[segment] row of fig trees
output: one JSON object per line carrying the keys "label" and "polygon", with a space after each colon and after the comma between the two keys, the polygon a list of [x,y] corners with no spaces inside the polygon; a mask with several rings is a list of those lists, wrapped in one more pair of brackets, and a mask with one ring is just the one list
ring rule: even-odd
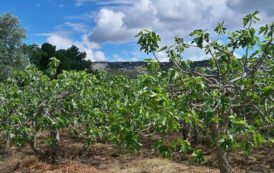
{"label": "row of fig trees", "polygon": [[[42,72],[32,65],[28,66],[26,70],[14,72],[14,76],[0,83],[0,132],[2,139],[10,145],[23,146],[27,144],[41,160],[57,162],[60,147],[62,140],[59,134],[62,130],[70,131],[72,134],[80,136],[83,141],[83,151],[92,142],[98,140],[106,142],[110,142],[133,149],[139,149],[143,147],[144,139],[157,135],[161,138],[156,141],[154,146],[162,156],[171,156],[173,152],[192,153],[190,157],[194,161],[203,162],[203,154],[210,152],[215,152],[220,172],[232,172],[226,152],[242,150],[249,154],[254,146],[273,144],[273,126],[274,122],[273,115],[274,100],[273,93],[273,33],[274,27],[273,23],[263,26],[257,31],[252,26],[257,20],[257,11],[246,16],[243,20],[244,28],[228,34],[227,45],[212,39],[206,30],[196,30],[189,34],[195,38],[191,43],[185,42],[183,38],[176,37],[174,45],[167,47],[159,48],[160,38],[155,32],[144,30],[137,34],[139,38],[138,44],[144,52],[154,54],[157,61],[157,52],[165,51],[175,67],[166,71],[160,71],[159,64],[151,59],[147,62],[148,72],[133,79],[121,75],[106,77],[106,73],[102,71],[92,74],[82,71],[64,71],[56,76],[56,72],[59,61],[53,57],[46,72]],[[206,54],[210,56],[208,67],[192,69],[189,61],[183,61],[182,57],[184,50],[190,47],[196,47],[204,50]],[[221,22],[215,29],[220,38],[226,36],[226,30]],[[201,150],[194,145],[202,141],[210,144],[205,152]],[[167,138],[171,134],[178,134],[177,139],[172,140]],[[239,59],[234,52],[240,49],[243,53]],[[39,134],[48,134],[46,138],[39,138]]]}

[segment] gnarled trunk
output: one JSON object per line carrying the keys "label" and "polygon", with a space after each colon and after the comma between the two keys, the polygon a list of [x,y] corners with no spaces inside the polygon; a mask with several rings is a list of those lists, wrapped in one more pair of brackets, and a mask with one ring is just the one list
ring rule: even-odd
{"label": "gnarled trunk", "polygon": [[[221,173],[232,173],[232,169],[228,161],[226,151],[222,149],[218,143],[217,142],[217,147],[215,151],[216,155],[217,162]],[[211,130],[212,137],[213,139],[217,138],[220,134],[220,130],[218,126],[219,125],[215,123],[215,124],[212,125]]]}
{"label": "gnarled trunk", "polygon": [[51,130],[49,134],[50,138],[54,141],[53,142],[49,144],[48,150],[42,149],[37,146],[36,139],[36,135],[33,135],[28,138],[27,142],[34,153],[41,161],[47,161],[56,162],[56,159],[59,149],[60,140],[59,133],[57,130]]}
{"label": "gnarled trunk", "polygon": [[39,159],[43,161],[46,160],[46,156],[45,152],[44,152],[37,146],[36,141],[36,135],[32,135],[27,141],[27,142],[34,153]]}
{"label": "gnarled trunk", "polygon": [[219,145],[215,151],[216,152],[216,156],[218,163],[219,168],[221,173],[231,173],[232,171],[231,167],[228,161],[226,152],[225,152]]}

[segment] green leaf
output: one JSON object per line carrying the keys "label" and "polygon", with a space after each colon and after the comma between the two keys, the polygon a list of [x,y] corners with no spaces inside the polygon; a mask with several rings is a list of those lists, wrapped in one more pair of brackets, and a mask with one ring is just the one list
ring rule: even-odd
{"label": "green leaf", "polygon": [[257,147],[264,142],[264,139],[260,133],[257,132],[253,134],[253,138],[255,146]]}
{"label": "green leaf", "polygon": [[246,154],[248,154],[246,155],[250,154],[252,145],[250,141],[245,141],[247,142],[244,142],[242,146],[245,153]]}
{"label": "green leaf", "polygon": [[264,94],[264,95],[268,95],[274,92],[274,87],[272,86],[265,86],[262,90]]}
{"label": "green leaf", "polygon": [[201,162],[204,161],[203,153],[202,150],[199,149],[194,151],[193,152],[191,156],[194,161],[195,162],[199,164],[203,163]]}
{"label": "green leaf", "polygon": [[165,46],[163,47],[156,52],[160,52],[167,49],[167,46]]}
{"label": "green leaf", "polygon": [[174,146],[175,150],[178,144],[180,149],[179,150],[179,152],[187,153],[191,148],[191,145],[189,141],[187,140],[178,139],[174,142]]}

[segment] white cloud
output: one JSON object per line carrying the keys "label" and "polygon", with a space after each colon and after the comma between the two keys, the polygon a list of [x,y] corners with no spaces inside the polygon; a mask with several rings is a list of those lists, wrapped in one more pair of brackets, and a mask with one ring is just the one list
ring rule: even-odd
{"label": "white cloud", "polygon": [[70,39],[63,36],[58,35],[54,34],[52,35],[51,35],[47,38],[47,42],[56,46],[57,49],[66,49],[72,46],[73,45],[73,41]]}
{"label": "white cloud", "polygon": [[132,40],[139,29],[126,29],[123,25],[123,23],[122,18],[126,15],[122,12],[117,12],[103,8],[99,12],[96,19],[96,24],[97,24],[90,34],[89,37],[89,41],[100,43],[110,42],[115,43],[119,43],[128,42]]}
{"label": "white cloud", "polygon": [[162,52],[156,53],[156,57],[157,57],[159,61],[164,62],[168,62],[169,60],[168,56],[163,50]]}
{"label": "white cloud", "polygon": [[[186,37],[188,33],[196,29],[207,29],[211,32],[218,22],[225,21],[225,26],[232,29],[236,28],[241,26],[243,16],[248,12],[252,12],[255,8],[264,9],[261,14],[265,19],[260,23],[264,23],[267,21],[273,20],[274,14],[273,6],[274,1],[270,0],[263,0],[265,5],[259,2],[260,1],[250,0],[255,3],[253,4],[243,0],[206,0],[208,1],[200,0],[151,0],[136,0],[135,3],[129,1],[130,6],[126,8],[118,8],[104,6],[98,13],[95,21],[96,25],[90,36],[90,40],[100,43],[109,42],[117,43],[133,41],[134,40],[133,36],[140,30],[145,28],[154,30],[158,32],[164,40],[167,40],[168,44],[177,35]],[[125,0],[109,0],[105,1],[91,0],[78,0],[77,2],[91,1],[97,4],[124,4]],[[243,6],[243,10],[240,8],[233,8],[238,5]]]}
{"label": "white cloud", "polygon": [[81,43],[83,46],[88,48],[89,49],[100,49],[101,48],[99,44],[95,42],[92,42],[88,40],[88,34],[83,34],[85,35],[82,35],[81,39],[82,39]]}
{"label": "white cloud", "polygon": [[118,62],[123,62],[134,61],[138,61],[138,59],[136,58],[126,59],[122,58],[117,54],[113,54],[113,61]]}
{"label": "white cloud", "polygon": [[96,51],[94,55],[95,60],[102,61],[106,61],[107,59],[104,54],[104,52],[100,51]]}
{"label": "white cloud", "polygon": [[123,18],[123,23],[126,28],[133,28],[150,27],[158,24],[158,18],[156,17],[157,13],[157,10],[150,0],[141,0],[136,3],[135,4],[135,5],[124,12],[126,14]]}
{"label": "white cloud", "polygon": [[138,59],[137,58],[134,58],[130,59],[130,61],[138,61]]}
{"label": "white cloud", "polygon": [[123,59],[117,54],[114,54],[113,57],[114,61],[120,62],[127,61]]}
{"label": "white cloud", "polygon": [[87,57],[86,58],[87,60],[96,61],[106,61],[107,59],[104,54],[103,52],[99,51],[95,51],[95,52],[90,49],[85,48],[81,48],[80,50],[86,52]]}
{"label": "white cloud", "polygon": [[[258,10],[262,13],[273,19],[268,21],[270,22],[273,21],[274,5],[274,1],[272,0],[235,0],[227,0],[226,3],[227,6],[237,12],[243,14],[249,13],[253,11]],[[268,20],[267,17],[266,20]]]}
{"label": "white cloud", "polygon": [[202,60],[209,59],[210,57],[210,55],[206,55],[204,51],[205,50],[203,50],[199,48],[191,47],[187,49],[186,48],[183,54],[183,60],[201,61]]}
{"label": "white cloud", "polygon": [[190,55],[187,59],[194,61],[200,61],[208,59],[210,57],[205,56],[201,56],[193,55],[191,57]]}
{"label": "white cloud", "polygon": [[58,31],[58,32],[40,33],[35,35],[39,36],[43,36],[47,37],[46,41],[49,43],[50,43],[56,46],[57,49],[66,49],[72,46],[73,44],[73,40],[69,38],[69,32],[62,31]]}
{"label": "white cloud", "polygon": [[[207,29],[211,34],[218,22],[225,21],[225,27],[233,30],[242,26],[242,18],[248,13],[252,12],[257,9],[261,11],[260,15],[261,19],[260,24],[268,23],[274,20],[274,0],[205,0],[150,0],[75,0],[75,6],[81,6],[89,3],[98,6],[98,11],[93,11],[89,13],[85,13],[79,16],[70,16],[65,19],[74,20],[78,19],[88,21],[94,20],[95,26],[89,30],[87,26],[72,22],[64,23],[76,31],[85,33],[82,37],[81,42],[75,42],[81,47],[89,49],[95,49],[101,47],[98,45],[105,43],[113,43],[118,44],[136,41],[134,37],[140,30],[145,29],[155,30],[161,37],[163,41],[160,45],[172,45],[175,36],[184,37],[186,41],[190,41],[189,33],[196,29]],[[201,50],[197,49],[191,49],[186,51],[183,55],[185,59],[200,60],[207,58]],[[67,37],[63,38],[51,36],[50,40],[55,42],[64,47],[71,42],[75,43]],[[158,53],[157,55],[161,61],[169,61],[165,53]],[[90,53],[90,57],[96,59],[96,53]],[[113,56],[114,59],[124,61],[118,56]],[[141,59],[144,54],[140,53],[139,56],[133,56]],[[103,58],[102,54],[97,56]],[[216,36],[216,33],[211,36]]]}
{"label": "white cloud", "polygon": [[66,22],[65,21],[65,25],[73,29],[74,31],[79,32],[87,32],[88,30],[88,29],[87,25],[80,23]]}

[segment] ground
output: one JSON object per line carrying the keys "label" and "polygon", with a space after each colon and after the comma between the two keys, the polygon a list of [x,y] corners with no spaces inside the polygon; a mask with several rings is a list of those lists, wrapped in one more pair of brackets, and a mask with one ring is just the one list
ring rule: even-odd
{"label": "ground", "polygon": [[[213,173],[218,172],[217,165],[213,154],[206,156],[202,166],[195,165],[190,163],[187,156],[182,154],[174,155],[173,160],[161,159],[158,156],[149,145],[140,151],[138,152],[128,152],[112,145],[98,142],[92,144],[85,153],[84,155],[79,155],[79,151],[82,145],[79,138],[68,137],[68,135],[63,135],[62,138],[60,157],[58,160],[58,164],[51,164],[39,161],[28,146],[6,148],[2,145],[0,148],[0,173],[7,173],[12,172],[21,173],[26,173],[30,172],[37,173],[41,172],[52,173],[61,173],[65,172],[70,173],[76,172],[85,173],[152,173],[170,173],[187,172],[200,173],[204,172]],[[274,172],[274,147],[271,146],[254,149],[251,155],[247,156],[240,152],[229,152],[229,160],[232,166],[234,172],[265,172],[269,173]]]}

